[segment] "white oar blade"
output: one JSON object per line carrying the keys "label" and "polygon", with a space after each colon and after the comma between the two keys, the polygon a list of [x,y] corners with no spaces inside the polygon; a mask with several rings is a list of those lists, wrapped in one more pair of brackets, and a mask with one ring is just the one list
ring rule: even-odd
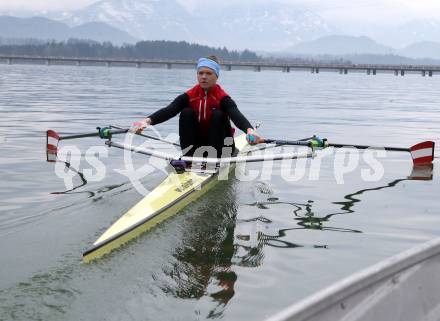
{"label": "white oar blade", "polygon": [[434,151],[435,143],[432,141],[426,141],[415,145],[410,148],[410,152],[413,160],[414,165],[423,165],[430,164],[433,162],[434,156]]}

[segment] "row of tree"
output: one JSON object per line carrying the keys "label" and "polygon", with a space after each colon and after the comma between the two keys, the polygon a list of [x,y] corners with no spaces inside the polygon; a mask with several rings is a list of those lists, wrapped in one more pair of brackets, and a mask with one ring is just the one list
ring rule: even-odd
{"label": "row of tree", "polygon": [[439,64],[439,60],[429,59],[416,59],[394,55],[383,55],[365,54],[337,56],[331,55],[300,56],[275,54],[264,58],[249,50],[239,51],[229,50],[225,47],[217,48],[184,42],[166,41],[142,41],[132,45],[116,46],[108,42],[100,43],[95,41],[71,39],[65,42],[52,41],[48,42],[36,39],[24,39],[20,40],[0,38],[0,54],[9,55],[43,56],[64,57],[93,58],[136,59],[172,59],[194,60],[204,56],[216,55],[221,60],[240,61],[251,61],[264,60],[268,62],[287,63],[355,63],[386,64]]}
{"label": "row of tree", "polygon": [[65,42],[57,42],[53,41],[42,43],[37,42],[24,44],[0,44],[0,54],[11,55],[41,56],[95,58],[146,59],[185,59],[194,60],[203,56],[215,55],[222,60],[230,60],[234,61],[241,60],[252,61],[261,59],[256,53],[248,50],[240,51],[232,51],[225,48],[215,48],[186,42],[164,41],[142,41],[133,45],[115,46],[110,43],[102,43],[91,41],[71,39]]}

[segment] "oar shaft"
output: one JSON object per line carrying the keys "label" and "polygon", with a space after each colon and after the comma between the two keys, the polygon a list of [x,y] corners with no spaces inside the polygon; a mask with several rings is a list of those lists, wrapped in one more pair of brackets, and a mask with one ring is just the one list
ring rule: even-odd
{"label": "oar shaft", "polygon": [[219,164],[224,164],[245,163],[252,162],[271,161],[289,159],[311,158],[315,155],[313,152],[303,153],[287,153],[268,155],[254,155],[250,156],[246,155],[242,156],[227,157],[221,158],[212,158],[185,156],[174,156],[174,155],[146,148],[139,147],[121,143],[112,141],[107,141],[105,144],[110,147],[114,147],[138,153],[163,159],[168,161],[177,160],[181,160],[194,163]]}
{"label": "oar shaft", "polygon": [[[154,140],[159,141],[170,144],[175,146],[180,147],[180,144],[178,144],[174,142],[158,137],[157,137],[143,133],[136,133],[136,135]],[[122,129],[121,127],[112,125],[111,127],[113,128]]]}
{"label": "oar shaft", "polygon": [[329,147],[342,148],[347,148],[366,149],[373,149],[380,150],[393,151],[410,152],[410,149],[408,148],[390,147],[386,147],[363,145],[344,144],[340,144],[330,143],[328,145]]}
{"label": "oar shaft", "polygon": [[[383,150],[392,151],[406,152],[410,152],[410,148],[389,147],[385,146],[385,147],[365,145],[342,144],[330,143],[328,143],[325,147],[344,148],[369,149]],[[311,147],[312,145],[310,141],[296,140],[298,141],[282,140],[270,139],[266,139],[265,138],[264,143],[268,143],[272,144],[283,145],[306,146]]]}
{"label": "oar shaft", "polygon": [[[64,136],[60,136],[59,139],[60,140],[66,140],[82,138],[90,137],[94,137],[99,136],[99,131],[95,131],[94,133],[89,133],[73,135]],[[111,135],[127,133],[128,131],[128,129],[122,129],[112,130],[112,129],[108,131]]]}
{"label": "oar shaft", "polygon": [[264,139],[264,142],[262,143],[281,145],[286,145],[305,146],[311,146],[311,143],[308,141],[299,140],[297,141],[282,140],[270,139]]}

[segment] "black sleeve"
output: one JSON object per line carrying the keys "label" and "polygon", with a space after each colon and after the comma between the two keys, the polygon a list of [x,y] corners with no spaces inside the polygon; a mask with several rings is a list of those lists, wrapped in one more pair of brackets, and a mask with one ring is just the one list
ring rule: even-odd
{"label": "black sleeve", "polygon": [[253,128],[250,123],[246,118],[239,110],[236,104],[232,98],[228,96],[227,96],[222,99],[220,103],[221,105],[221,110],[222,110],[228,115],[235,125],[236,126],[241,130],[246,133],[248,128]]}
{"label": "black sleeve", "polygon": [[168,106],[161,109],[148,116],[152,121],[152,125],[155,125],[166,121],[175,116],[182,111],[182,109],[188,106],[189,102],[189,96],[185,93],[184,93],[175,98],[173,102],[171,102]]}

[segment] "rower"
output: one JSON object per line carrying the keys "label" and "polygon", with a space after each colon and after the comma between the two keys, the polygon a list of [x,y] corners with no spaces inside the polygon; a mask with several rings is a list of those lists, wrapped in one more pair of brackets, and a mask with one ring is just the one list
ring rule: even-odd
{"label": "rower", "polygon": [[160,109],[138,123],[133,129],[137,133],[141,133],[147,126],[161,124],[180,113],[179,126],[180,145],[186,156],[193,156],[198,148],[204,146],[211,146],[216,149],[217,155],[209,155],[209,157],[230,157],[231,155],[222,155],[222,149],[226,146],[233,147],[228,149],[234,153],[235,148],[233,138],[235,129],[231,127],[230,119],[241,130],[247,134],[246,139],[250,145],[254,145],[260,142],[264,141],[256,132],[244,115],[240,112],[235,102],[222,88],[217,82],[220,72],[220,65],[216,56],[210,56],[206,58],[199,58],[197,66],[197,79],[198,83],[192,88],[175,98],[167,107]]}

